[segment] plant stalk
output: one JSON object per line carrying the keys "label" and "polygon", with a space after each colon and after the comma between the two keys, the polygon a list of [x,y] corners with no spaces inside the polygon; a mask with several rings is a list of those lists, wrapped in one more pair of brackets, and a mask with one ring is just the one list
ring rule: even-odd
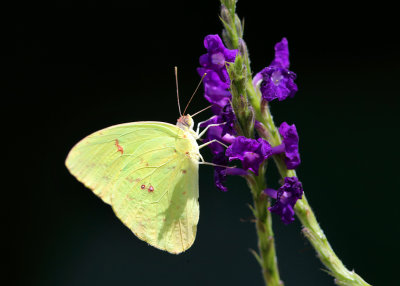
{"label": "plant stalk", "polygon": [[[366,282],[357,274],[353,271],[348,270],[334,252],[325,235],[318,223],[304,193],[302,199],[296,202],[295,209],[296,214],[303,226],[302,232],[313,246],[317,253],[318,257],[328,270],[329,274],[335,277],[335,284],[342,286],[371,286]],[[266,128],[267,128],[269,136],[268,140],[272,146],[277,146],[281,144],[281,138],[273,119],[268,106],[262,106],[262,109],[256,110],[255,108],[256,119],[263,123]],[[293,170],[288,170],[284,161],[284,157],[281,155],[275,155],[273,158],[276,164],[282,178],[296,176],[296,172]],[[248,93],[251,94],[256,94],[252,85]]]}
{"label": "plant stalk", "polygon": [[[253,212],[256,220],[255,222],[258,239],[258,244],[259,254],[253,253],[258,261],[262,269],[262,275],[267,286],[282,286],[283,283],[280,279],[275,247],[274,234],[272,228],[272,217],[268,209],[270,205],[270,198],[266,196],[263,192],[266,186],[264,182],[264,176],[251,176],[247,181],[252,193],[253,199]],[[260,173],[265,173],[265,168],[260,169]]]}

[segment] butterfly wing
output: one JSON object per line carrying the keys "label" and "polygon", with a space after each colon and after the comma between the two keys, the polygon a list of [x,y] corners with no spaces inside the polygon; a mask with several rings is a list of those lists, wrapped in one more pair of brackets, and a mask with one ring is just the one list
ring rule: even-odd
{"label": "butterfly wing", "polygon": [[96,132],[82,140],[72,149],[67,158],[66,165],[73,175],[107,203],[111,204],[114,211],[124,224],[128,227],[141,239],[158,248],[173,253],[179,253],[189,248],[194,241],[199,217],[198,192],[198,159],[188,156],[188,152],[198,152],[198,147],[196,142],[187,138],[186,132],[173,125],[160,122],[137,122],[113,126]]}

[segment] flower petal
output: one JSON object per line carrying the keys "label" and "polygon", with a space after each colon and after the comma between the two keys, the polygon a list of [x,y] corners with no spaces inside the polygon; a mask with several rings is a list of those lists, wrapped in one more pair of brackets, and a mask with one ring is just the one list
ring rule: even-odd
{"label": "flower petal", "polygon": [[298,89],[296,84],[293,82],[296,78],[296,74],[285,69],[274,67],[266,67],[261,72],[263,79],[260,86],[260,90],[262,94],[263,99],[270,101],[277,99],[280,101],[284,100],[289,97],[289,98],[293,98]]}
{"label": "flower petal", "polygon": [[241,161],[244,169],[253,171],[257,176],[259,169],[260,165],[271,155],[271,147],[268,142],[261,138],[256,140],[247,138],[243,136],[238,136],[232,144],[228,148],[225,153],[229,158],[229,161],[237,159]]}
{"label": "flower petal", "polygon": [[290,64],[289,61],[289,55],[288,42],[286,38],[282,38],[282,40],[275,45],[275,57],[273,61],[271,62],[270,66],[273,66],[281,68],[288,69]]}
{"label": "flower petal", "polygon": [[285,162],[288,169],[296,169],[300,164],[301,163],[299,151],[298,152],[299,146],[299,139],[298,135],[297,130],[294,124],[293,125],[289,125],[285,122],[284,122],[280,125],[279,130],[279,132],[283,138],[283,142],[285,146]]}
{"label": "flower petal", "polygon": [[[288,224],[294,221],[294,207],[298,199],[302,199],[303,189],[301,182],[300,182],[297,177],[285,177],[284,183],[277,191],[276,201],[274,205],[268,208],[269,211],[276,214],[280,216],[283,223]],[[267,188],[264,192],[273,194],[272,190]]]}

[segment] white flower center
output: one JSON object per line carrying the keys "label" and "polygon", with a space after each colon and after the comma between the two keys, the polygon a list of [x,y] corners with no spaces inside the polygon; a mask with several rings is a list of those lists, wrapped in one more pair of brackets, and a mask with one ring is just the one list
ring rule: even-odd
{"label": "white flower center", "polygon": [[219,53],[212,54],[211,57],[211,63],[217,65],[222,66],[220,67],[224,66],[225,61],[225,57],[224,57],[223,53],[219,52]]}
{"label": "white flower center", "polygon": [[281,83],[280,82],[283,78],[283,76],[279,70],[275,71],[274,71],[271,76],[271,79],[274,85],[277,86]]}

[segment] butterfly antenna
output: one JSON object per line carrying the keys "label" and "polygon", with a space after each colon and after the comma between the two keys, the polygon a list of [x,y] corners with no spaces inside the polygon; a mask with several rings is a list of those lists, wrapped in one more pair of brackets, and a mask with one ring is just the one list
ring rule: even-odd
{"label": "butterfly antenna", "polygon": [[192,95],[184,110],[183,114],[185,114],[186,111],[189,105],[197,91],[201,84],[203,80],[207,73],[204,73],[201,79]]}
{"label": "butterfly antenna", "polygon": [[178,107],[180,116],[182,116],[180,104],[179,95],[178,80],[177,69],[176,65],[174,68],[175,74],[176,85],[177,99]]}
{"label": "butterfly antenna", "polygon": [[209,106],[199,111],[192,115],[190,116],[193,117],[198,114],[212,107],[212,105]]}

